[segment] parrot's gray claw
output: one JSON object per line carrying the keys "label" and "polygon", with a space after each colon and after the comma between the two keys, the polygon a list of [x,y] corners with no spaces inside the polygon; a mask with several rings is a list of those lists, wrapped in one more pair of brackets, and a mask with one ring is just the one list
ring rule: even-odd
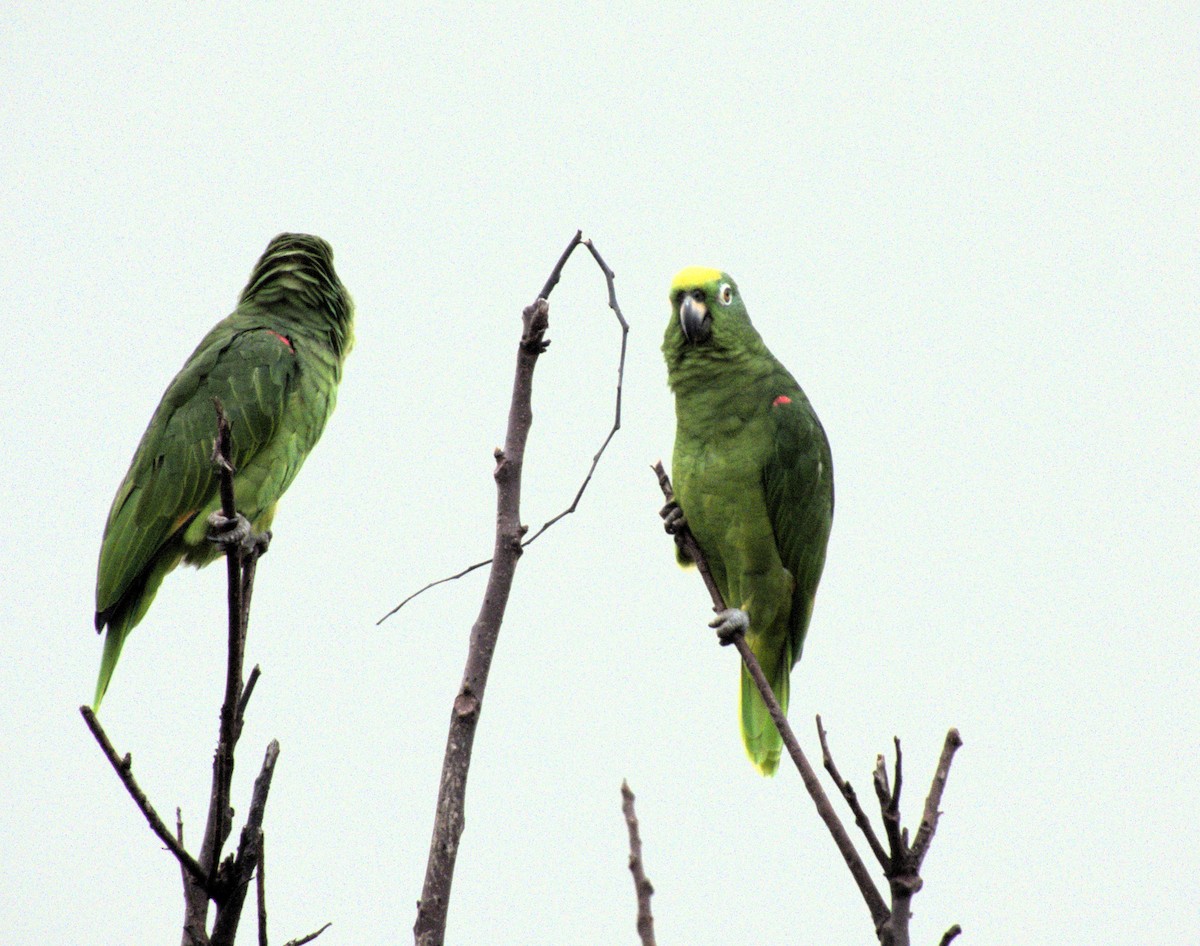
{"label": "parrot's gray claw", "polygon": [[210,515],[207,520],[208,530],[207,537],[208,541],[226,548],[237,545],[247,548],[253,546],[257,537],[253,535],[251,524],[245,517],[238,513],[231,519],[226,517],[220,509]]}
{"label": "parrot's gray claw", "polygon": [[687,528],[687,522],[682,510],[676,501],[672,500],[665,505],[660,511],[660,516],[663,520],[665,530],[668,534],[675,535]]}
{"label": "parrot's gray claw", "polygon": [[253,543],[253,551],[256,557],[262,557],[268,550],[273,534],[269,529],[264,532],[252,535],[250,539]]}
{"label": "parrot's gray claw", "polygon": [[723,645],[729,645],[736,636],[745,634],[749,627],[749,617],[746,611],[736,608],[729,608],[718,613],[716,618],[708,625],[716,630],[719,641]]}

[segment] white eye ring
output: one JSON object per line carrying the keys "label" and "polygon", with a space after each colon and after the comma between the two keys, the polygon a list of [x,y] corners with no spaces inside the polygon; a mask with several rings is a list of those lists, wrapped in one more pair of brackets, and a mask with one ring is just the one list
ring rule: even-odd
{"label": "white eye ring", "polygon": [[731,303],[733,298],[733,290],[730,284],[725,283],[721,285],[719,292],[719,297],[722,304],[727,305]]}

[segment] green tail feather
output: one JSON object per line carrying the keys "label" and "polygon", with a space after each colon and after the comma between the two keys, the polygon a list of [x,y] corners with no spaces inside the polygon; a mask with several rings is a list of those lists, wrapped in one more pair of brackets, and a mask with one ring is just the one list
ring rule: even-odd
{"label": "green tail feather", "polygon": [[122,601],[104,614],[97,616],[97,630],[107,625],[102,661],[97,682],[92,712],[97,712],[108,687],[126,639],[131,631],[145,616],[165,576],[178,565],[181,556],[176,550],[152,560],[144,576],[134,583]]}
{"label": "green tail feather", "polygon": [[[742,737],[748,756],[763,775],[769,776],[775,774],[782,752],[783,742],[758,689],[747,669],[743,664],[741,674],[740,716]],[[776,697],[785,715],[788,709],[790,693],[790,660],[780,660],[773,674],[764,669]]]}
{"label": "green tail feather", "polygon": [[106,634],[102,659],[92,708],[94,712],[98,712],[100,705],[105,694],[121,652],[126,634],[126,629],[117,625],[110,625]]}

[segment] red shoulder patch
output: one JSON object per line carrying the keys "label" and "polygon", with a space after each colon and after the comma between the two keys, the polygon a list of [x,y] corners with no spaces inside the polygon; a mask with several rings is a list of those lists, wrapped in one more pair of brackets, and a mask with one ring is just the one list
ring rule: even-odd
{"label": "red shoulder patch", "polygon": [[792,403],[791,399],[785,395],[781,395],[773,399],[772,406],[779,406]]}
{"label": "red shoulder patch", "polygon": [[288,337],[273,330],[266,330],[284,343],[290,352],[294,354],[294,348],[289,338]]}

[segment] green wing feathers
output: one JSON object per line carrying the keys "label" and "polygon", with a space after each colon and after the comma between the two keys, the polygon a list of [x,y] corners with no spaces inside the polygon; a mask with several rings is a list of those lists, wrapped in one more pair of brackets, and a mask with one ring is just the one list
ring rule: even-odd
{"label": "green wing feathers", "polygon": [[215,427],[214,397],[220,397],[230,421],[237,509],[255,524],[287,485],[262,476],[260,459],[284,419],[296,369],[294,353],[275,334],[264,329],[235,332],[223,324],[208,337],[169,387],[144,436],[111,510],[98,565],[96,627],[109,627],[94,703],[100,705],[126,636],[147,611],[165,575],[182,561],[204,566],[219,554],[203,533],[207,516],[219,506],[218,485],[211,458]]}
{"label": "green wing feathers", "polygon": [[219,398],[230,423],[236,506],[258,532],[269,528],[275,506],[318,438],[334,405],[342,360],[352,341],[352,303],[332,270],[332,251],[319,238],[285,234],[273,240],[257,266],[235,312],[212,328],[168,387],[145,432],[111,507],[98,562],[95,626],[108,629],[94,704],[99,707],[128,634],[144,617],[164,577],[182,562],[201,567],[218,557],[217,548],[207,541],[207,517],[220,506],[218,486],[211,459],[215,428],[214,398]]}
{"label": "green wing feathers", "polygon": [[762,485],[775,543],[781,560],[793,577],[794,584],[788,624],[791,657],[788,669],[799,661],[825,559],[832,521],[834,501],[832,459],[825,432],[805,396],[797,386],[791,394],[773,401],[770,412],[772,445],[763,468]]}
{"label": "green wing feathers", "polygon": [[[790,670],[800,658],[825,557],[833,513],[832,463],[829,446],[817,417],[793,376],[774,358],[751,323],[736,285],[726,272],[690,267],[677,275],[669,291],[672,308],[662,347],[676,404],[676,434],[673,469],[677,499],[728,606],[744,610],[750,619],[746,638],[785,713],[790,701]],[[741,670],[739,723],[748,755],[764,775],[776,772],[782,749],[781,738],[748,671]]]}

